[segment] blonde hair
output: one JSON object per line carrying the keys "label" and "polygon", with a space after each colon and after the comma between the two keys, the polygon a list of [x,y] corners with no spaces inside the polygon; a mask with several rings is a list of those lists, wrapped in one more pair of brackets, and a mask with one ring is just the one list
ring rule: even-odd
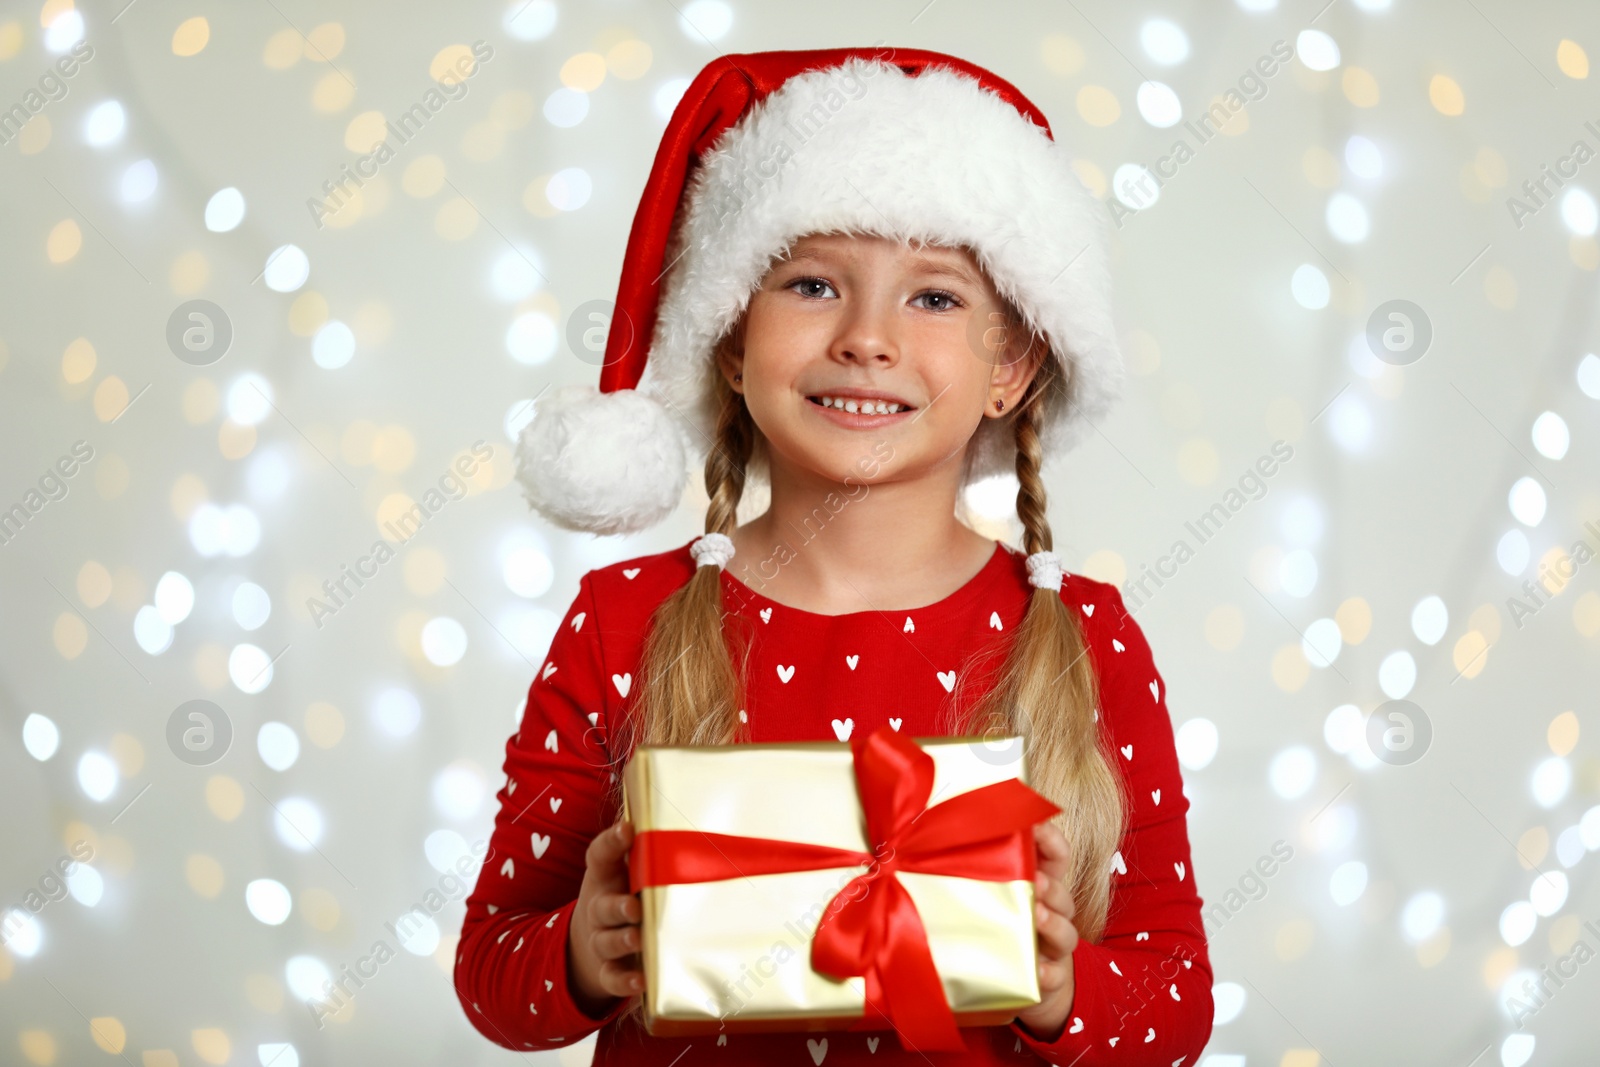
{"label": "blonde hair", "polygon": [[[978,650],[958,674],[960,681],[944,711],[941,726],[950,735],[1024,736],[1029,783],[1063,809],[1053,820],[1070,844],[1068,883],[1075,905],[1074,922],[1082,938],[1098,941],[1109,910],[1111,859],[1120,842],[1128,811],[1107,733],[1098,721],[1099,684],[1079,621],[1056,590],[1035,587],[1007,650],[998,639]],[[752,634],[749,618],[723,609],[720,566],[697,566],[691,579],[662,602],[652,616],[641,667],[642,687],[634,713],[623,720],[612,753],[621,763],[636,744],[669,745],[734,744],[751,740],[748,725],[740,720]],[[759,433],[740,395],[719,372],[713,375],[720,402],[716,442],[706,460],[704,477],[709,502],[704,530],[731,535],[737,527],[736,512]],[[1017,503],[1027,554],[1053,549],[1040,470],[1043,454],[1036,424],[1038,409],[1060,372],[1047,354],[1013,414],[1019,487]],[[967,713],[962,713],[974,673],[996,680]],[[717,345],[717,365],[742,342],[743,319]],[[997,674],[978,668],[1005,651]],[[1021,322],[1012,305],[1001,300],[1008,323]],[[620,810],[620,777],[613,787],[614,810]]]}

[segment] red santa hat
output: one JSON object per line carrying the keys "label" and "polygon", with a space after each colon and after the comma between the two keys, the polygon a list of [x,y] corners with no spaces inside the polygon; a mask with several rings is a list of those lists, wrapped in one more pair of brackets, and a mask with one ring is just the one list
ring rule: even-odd
{"label": "red santa hat", "polygon": [[[1047,460],[1075,446],[1120,395],[1124,372],[1112,323],[1105,209],[1080,181],[1042,113],[1013,86],[982,68],[947,54],[918,50],[846,48],[728,55],[708,63],[684,93],[665,131],[631,229],[599,384],[556,387],[540,399],[517,444],[517,476],[532,507],[558,527],[601,534],[633,533],[658,523],[678,506],[686,483],[688,454],[703,458],[715,440],[717,409],[713,347],[737,321],[773,260],[809,232],[849,232],[969,248],[998,290],[1047,343],[1062,372],[1035,417]],[[983,419],[970,448],[963,483],[1015,470],[1016,449],[1010,420]]]}

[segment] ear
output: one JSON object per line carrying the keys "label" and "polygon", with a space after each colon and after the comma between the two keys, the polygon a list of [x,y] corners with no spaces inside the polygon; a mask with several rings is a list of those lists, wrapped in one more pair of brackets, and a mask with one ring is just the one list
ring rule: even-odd
{"label": "ear", "polygon": [[743,393],[743,385],[733,381],[735,376],[742,373],[744,368],[744,337],[746,316],[741,315],[738,321],[725,337],[714,346],[714,357],[717,368],[727,381],[731,389],[737,393]]}
{"label": "ear", "polygon": [[[991,367],[989,395],[984,414],[992,418],[1007,418],[1016,409],[1049,353],[1049,343],[1043,336],[1031,333],[1025,323],[1018,317],[1006,330],[1004,340]],[[994,401],[1003,400],[1003,410],[996,410]]]}

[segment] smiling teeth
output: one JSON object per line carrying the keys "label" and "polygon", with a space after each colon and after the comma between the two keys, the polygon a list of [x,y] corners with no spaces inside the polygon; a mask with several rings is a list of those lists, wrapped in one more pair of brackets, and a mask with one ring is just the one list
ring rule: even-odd
{"label": "smiling teeth", "polygon": [[902,410],[902,404],[877,401],[859,401],[855,399],[843,399],[823,396],[818,398],[822,406],[837,408],[850,413],[877,414],[894,414]]}

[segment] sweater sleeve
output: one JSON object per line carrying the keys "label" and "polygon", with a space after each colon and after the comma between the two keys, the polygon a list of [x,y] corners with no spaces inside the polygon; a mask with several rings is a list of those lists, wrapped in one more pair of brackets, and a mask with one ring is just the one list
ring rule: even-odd
{"label": "sweater sleeve", "polygon": [[611,774],[605,735],[605,673],[591,575],[585,574],[576,597],[551,642],[546,660],[532,683],[518,730],[506,743],[503,787],[489,849],[467,904],[453,977],[458,997],[471,1023],[489,1040],[518,1051],[559,1047],[583,1038],[623,1012],[630,1001],[622,997],[601,1019],[588,1016],[574,1001],[568,973],[568,930],[585,870],[587,845],[611,820],[605,801]]}
{"label": "sweater sleeve", "polygon": [[1088,606],[1068,603],[1098,635],[1088,635],[1100,672],[1100,711],[1111,734],[1130,807],[1129,825],[1112,863],[1112,895],[1107,923],[1097,944],[1081,939],[1073,955],[1075,998],[1065,1026],[1055,1041],[1041,1040],[1016,1021],[1011,1024],[1027,1044],[1051,1062],[1088,1067],[1115,1064],[1125,1067],[1193,1067],[1209,1038],[1213,1021],[1212,976],[1186,827],[1188,809],[1166,704],[1166,689],[1143,633],[1113,585],[1089,583],[1080,590]]}

